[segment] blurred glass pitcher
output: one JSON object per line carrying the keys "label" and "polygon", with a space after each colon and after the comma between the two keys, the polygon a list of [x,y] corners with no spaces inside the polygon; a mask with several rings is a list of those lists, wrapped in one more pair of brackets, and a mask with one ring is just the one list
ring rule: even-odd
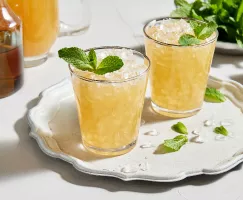
{"label": "blurred glass pitcher", "polygon": [[[24,53],[25,67],[31,67],[39,65],[46,61],[48,56],[49,51],[58,36],[77,34],[84,31],[89,27],[90,23],[91,15],[89,7],[87,0],[76,0],[69,1],[47,0],[7,0],[8,4],[21,19],[23,23],[23,35]],[[72,23],[68,24],[62,21],[59,23],[59,9],[58,5],[60,2],[60,11],[61,15],[65,13],[64,19],[69,18],[68,16],[72,16]],[[75,10],[68,10],[70,8]],[[60,17],[62,20],[62,15]],[[66,9],[68,12],[65,12]]]}

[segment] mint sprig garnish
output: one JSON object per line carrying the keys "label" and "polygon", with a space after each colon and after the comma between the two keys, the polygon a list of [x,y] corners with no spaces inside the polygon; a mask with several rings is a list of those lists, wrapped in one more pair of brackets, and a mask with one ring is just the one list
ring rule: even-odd
{"label": "mint sprig garnish", "polygon": [[183,34],[179,39],[178,43],[183,46],[188,46],[200,44],[201,40],[204,40],[209,37],[215,32],[217,28],[217,24],[212,21],[208,23],[200,23],[196,21],[192,20],[189,21],[189,22],[194,32],[195,36],[188,34]]}
{"label": "mint sprig garnish", "polygon": [[195,36],[189,34],[186,34],[182,35],[179,39],[179,41],[178,41],[180,45],[185,46],[189,46],[197,44],[200,44],[200,40],[195,37]]}
{"label": "mint sprig garnish", "polygon": [[228,136],[228,132],[226,128],[223,126],[219,126],[221,127],[215,127],[214,132],[217,134],[221,134],[225,136]]}
{"label": "mint sprig garnish", "polygon": [[225,97],[221,92],[214,88],[211,88],[207,87],[205,93],[204,100],[207,102],[216,103],[220,103],[225,101],[226,99]]}
{"label": "mint sprig garnish", "polygon": [[66,61],[68,63],[80,70],[93,72],[96,74],[102,75],[108,73],[118,70],[124,65],[122,59],[117,56],[108,56],[101,61],[99,65],[97,65],[97,59],[96,52],[92,48],[87,55],[82,49],[76,47],[72,47],[70,48],[63,48],[58,51],[58,53],[59,57]]}
{"label": "mint sprig garnish", "polygon": [[94,49],[91,49],[89,52],[88,57],[90,65],[94,67],[95,70],[97,66],[97,57],[95,52]]}
{"label": "mint sprig garnish", "polygon": [[173,125],[171,128],[172,130],[178,133],[184,134],[188,134],[187,128],[186,127],[182,122],[178,122],[178,123]]}
{"label": "mint sprig garnish", "polygon": [[110,72],[118,70],[123,66],[123,61],[117,56],[106,56],[108,57],[104,58],[97,68],[95,72],[96,74],[100,74],[100,75]]}
{"label": "mint sprig garnish", "polygon": [[212,21],[208,23],[200,23],[196,21],[192,21],[191,19],[190,24],[193,29],[195,35],[198,39],[203,40],[209,37],[215,32],[217,28],[217,24],[216,24]]}
{"label": "mint sprig garnish", "polygon": [[172,139],[165,140],[163,144],[159,145],[155,151],[154,154],[163,154],[173,152],[179,151],[182,146],[185,145],[188,141],[188,140],[187,136],[183,135],[179,135],[174,138]]}

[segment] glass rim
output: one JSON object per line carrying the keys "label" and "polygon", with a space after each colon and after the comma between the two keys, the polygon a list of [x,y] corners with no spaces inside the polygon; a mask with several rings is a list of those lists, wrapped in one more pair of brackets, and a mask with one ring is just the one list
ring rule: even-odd
{"label": "glass rim", "polygon": [[128,82],[136,79],[142,76],[146,73],[147,73],[150,68],[151,64],[150,59],[144,54],[134,49],[126,47],[116,46],[102,46],[98,47],[95,47],[83,50],[85,51],[83,52],[88,52],[92,49],[96,50],[109,49],[124,49],[131,50],[148,61],[148,65],[144,71],[143,71],[139,74],[126,79],[116,80],[110,80],[94,79],[85,77],[81,75],[79,75],[72,70],[71,65],[72,64],[68,64],[71,74],[85,81],[91,82],[104,83],[119,83]]}
{"label": "glass rim", "polygon": [[214,37],[208,41],[201,44],[197,44],[189,46],[184,46],[176,44],[173,44],[162,42],[152,38],[152,37],[147,34],[146,30],[149,25],[153,22],[155,21],[159,21],[171,19],[175,19],[180,20],[178,19],[191,20],[196,21],[202,23],[208,23],[200,20],[187,17],[162,17],[160,18],[156,18],[150,21],[144,25],[143,30],[145,37],[147,37],[149,39],[154,41],[155,43],[166,46],[172,46],[185,48],[188,47],[199,47],[207,45],[215,41],[216,39],[217,41],[218,35],[218,30],[215,31],[215,33],[216,33]]}

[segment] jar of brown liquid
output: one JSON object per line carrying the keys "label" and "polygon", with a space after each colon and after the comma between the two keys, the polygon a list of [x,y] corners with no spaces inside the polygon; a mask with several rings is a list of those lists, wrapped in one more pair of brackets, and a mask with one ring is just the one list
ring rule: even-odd
{"label": "jar of brown liquid", "polygon": [[16,91],[22,86],[23,82],[23,63],[22,42],[22,36],[21,21],[14,13],[7,4],[5,0],[0,0],[0,98],[2,98],[10,95]]}

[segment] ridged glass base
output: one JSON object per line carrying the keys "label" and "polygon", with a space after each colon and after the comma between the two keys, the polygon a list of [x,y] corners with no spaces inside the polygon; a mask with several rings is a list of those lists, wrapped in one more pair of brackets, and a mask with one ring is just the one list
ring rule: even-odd
{"label": "ridged glass base", "polygon": [[174,118],[183,118],[192,116],[198,113],[201,109],[202,108],[192,109],[194,110],[182,111],[178,111],[166,109],[159,106],[153,102],[151,100],[152,107],[154,111],[162,115]]}
{"label": "ridged glass base", "polygon": [[116,156],[128,153],[130,151],[135,147],[137,140],[135,140],[135,141],[125,146],[123,146],[119,148],[113,149],[115,148],[109,149],[98,148],[90,145],[84,141],[83,140],[83,145],[87,150],[91,152],[99,155],[110,156]]}

